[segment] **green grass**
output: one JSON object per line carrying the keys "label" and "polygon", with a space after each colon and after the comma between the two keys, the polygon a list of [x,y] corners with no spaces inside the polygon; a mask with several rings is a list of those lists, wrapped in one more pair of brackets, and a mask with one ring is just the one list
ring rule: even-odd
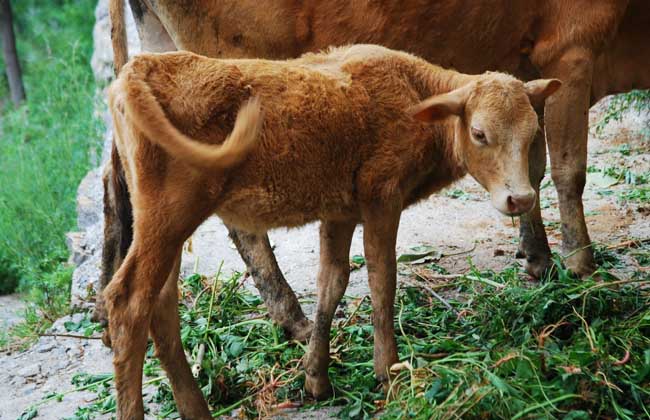
{"label": "green grass", "polygon": [[[408,287],[398,290],[395,324],[401,361],[407,362],[397,374],[388,400],[375,380],[372,365],[372,325],[369,299],[345,298],[337,314],[331,336],[332,362],[329,371],[336,395],[330,400],[318,404],[305,395],[302,359],[306,346],[285,340],[282,332],[270,322],[259,298],[246,291],[239,276],[217,281],[194,274],[181,283],[182,340],[193,364],[201,357],[197,378],[215,416],[229,414],[236,408],[244,418],[271,415],[278,406],[298,406],[305,410],[334,405],[338,418],[435,419],[475,418],[484,419],[635,419],[650,418],[650,276],[640,271],[629,279],[608,281],[576,280],[559,267],[557,281],[538,283],[523,281],[518,266],[501,272],[474,272],[462,277],[427,286],[445,295],[458,297],[447,299],[454,311],[450,311],[423,288]],[[90,419],[116,409],[111,373],[97,375],[77,374],[70,391],[49,395],[48,400],[60,399],[65,394],[81,389],[95,391],[97,398],[78,409],[72,420]],[[145,364],[146,406],[156,403],[158,418],[177,418],[169,384],[150,346]],[[615,264],[617,256],[601,250],[599,258]],[[633,249],[639,262],[648,257],[646,248]]]}
{"label": "green grass", "polygon": [[[69,255],[65,245],[65,232],[76,229],[75,195],[80,181],[96,159],[90,157],[97,154],[103,125],[94,114],[95,84],[89,64],[92,51],[92,29],[95,0],[57,1],[22,0],[13,2],[18,51],[23,69],[27,103],[17,109],[9,107],[0,114],[0,236],[0,292],[5,293],[17,286],[52,320],[62,313],[69,298],[70,270],[63,264]],[[0,77],[0,94],[7,95],[6,81]],[[4,74],[4,64],[0,62],[0,73]]]}
{"label": "green grass", "polygon": [[[632,90],[632,91],[614,96],[608,106],[602,119],[596,125],[596,132],[601,133],[608,124],[613,121],[621,121],[624,114],[631,110],[638,112],[646,112],[650,110],[650,90]],[[650,124],[643,128],[643,133],[646,138],[650,138]]]}

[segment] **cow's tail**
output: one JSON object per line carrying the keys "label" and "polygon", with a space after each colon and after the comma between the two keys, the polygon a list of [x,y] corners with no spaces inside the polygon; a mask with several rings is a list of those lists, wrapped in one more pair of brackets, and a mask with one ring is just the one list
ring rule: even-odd
{"label": "cow's tail", "polygon": [[128,45],[125,20],[124,7],[124,0],[110,0],[109,8],[109,12],[111,24],[111,37],[114,61],[114,69],[116,76],[119,72],[126,63],[128,59]]}
{"label": "cow's tail", "polygon": [[183,134],[169,121],[151,88],[141,75],[134,72],[125,75],[125,112],[137,127],[147,136],[149,140],[159,145],[169,154],[189,164],[207,169],[226,169],[242,161],[256,143],[262,126],[263,118],[259,98],[253,97],[243,104],[239,111],[232,131],[222,144],[208,144],[199,142]]}

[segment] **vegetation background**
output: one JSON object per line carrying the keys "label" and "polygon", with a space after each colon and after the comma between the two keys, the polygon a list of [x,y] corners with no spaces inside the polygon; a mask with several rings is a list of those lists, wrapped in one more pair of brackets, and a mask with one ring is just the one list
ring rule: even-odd
{"label": "vegetation background", "polygon": [[[68,257],[64,234],[76,228],[75,200],[77,187],[89,168],[97,164],[103,122],[95,115],[96,86],[89,63],[92,52],[92,34],[95,0],[12,0],[18,53],[23,71],[27,102],[15,109],[10,102],[4,62],[0,62],[0,196],[0,293],[7,293],[17,289],[36,305],[45,319],[53,320],[67,310],[71,270],[65,263]],[[33,307],[32,314],[38,315]]]}

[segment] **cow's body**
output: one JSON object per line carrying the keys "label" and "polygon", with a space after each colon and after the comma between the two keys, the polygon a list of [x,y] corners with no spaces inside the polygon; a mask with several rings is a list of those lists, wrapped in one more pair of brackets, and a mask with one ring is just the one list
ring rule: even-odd
{"label": "cow's body", "polygon": [[177,273],[183,241],[213,212],[239,230],[265,235],[270,228],[299,226],[312,221],[321,221],[321,267],[318,280],[319,297],[315,323],[306,360],[306,389],[319,399],[331,395],[328,377],[330,325],[349,278],[349,247],[356,224],[363,223],[375,333],[375,373],[386,385],[389,369],[398,360],[393,328],[396,275],[395,243],[401,210],[469,173],[490,192],[493,204],[505,214],[516,215],[531,210],[536,198],[528,176],[528,151],[539,127],[532,103],[540,103],[560,86],[558,80],[541,80],[526,83],[497,72],[471,76],[435,66],[411,55],[372,45],[357,45],[285,62],[262,60],[216,60],[185,52],[139,56],[126,66],[109,91],[109,103],[116,130],[115,145],[123,165],[133,205],[134,239],[125,260],[104,293],[109,313],[111,338],[114,347],[119,419],[140,419],[143,415],[141,387],[142,365],[149,329],[156,343],[157,353],[170,379],[179,412],[183,418],[208,419],[211,415],[191,374],[181,345],[176,298]]}
{"label": "cow's body", "polygon": [[[492,70],[506,71],[526,79],[542,76],[559,78],[565,87],[547,103],[544,120],[552,167],[552,176],[558,190],[563,236],[563,248],[567,256],[567,265],[578,274],[590,274],[595,267],[581,202],[586,170],[587,112],[589,105],[609,93],[650,86],[650,55],[648,39],[650,32],[650,4],[644,0],[545,0],[532,3],[527,0],[449,0],[425,2],[410,0],[354,1],[343,0],[277,1],[273,0],[169,1],[130,0],[144,51],[188,50],[214,57],[249,57],[286,58],[336,45],[358,42],[371,42],[416,53],[429,61],[470,73]],[[303,337],[310,330],[295,298],[280,272],[266,237],[248,234],[229,228],[232,237],[270,308],[282,308],[271,316],[296,336]],[[114,158],[114,180],[108,189],[106,212],[106,242],[102,285],[107,282],[130,244],[128,195],[119,177],[119,159]],[[531,213],[522,218],[520,252],[527,260],[527,271],[538,277],[551,265],[550,253],[538,205]],[[541,134],[531,150],[531,180],[536,189],[545,173],[545,137]],[[114,42],[117,69],[126,60],[123,31],[116,24]],[[112,11],[116,16],[122,1],[113,0]]]}

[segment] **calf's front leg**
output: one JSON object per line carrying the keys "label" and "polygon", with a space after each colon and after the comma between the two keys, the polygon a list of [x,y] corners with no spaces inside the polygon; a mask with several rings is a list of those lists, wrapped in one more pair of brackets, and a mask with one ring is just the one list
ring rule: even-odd
{"label": "calf's front leg", "polygon": [[395,247],[400,215],[399,209],[384,209],[372,210],[364,215],[364,250],[367,264],[373,312],[374,338],[374,368],[377,379],[387,388],[389,381],[389,368],[398,361],[397,347],[394,331],[394,307],[396,288],[396,256]]}
{"label": "calf's front leg", "polygon": [[155,344],[156,354],[168,376],[178,411],[182,419],[203,420],[212,419],[208,406],[188,364],[183,348],[180,333],[180,323],[178,309],[178,283],[181,258],[180,253],[176,259],[173,269],[161,291],[154,308],[150,328],[150,332]]}
{"label": "calf's front leg", "polygon": [[329,222],[325,221],[320,226],[320,267],[318,277],[318,303],[315,322],[304,364],[306,372],[305,388],[318,400],[326,399],[332,395],[332,388],[328,377],[330,328],[335,311],[348,285],[350,271],[349,262],[349,255],[350,245],[356,222]]}

